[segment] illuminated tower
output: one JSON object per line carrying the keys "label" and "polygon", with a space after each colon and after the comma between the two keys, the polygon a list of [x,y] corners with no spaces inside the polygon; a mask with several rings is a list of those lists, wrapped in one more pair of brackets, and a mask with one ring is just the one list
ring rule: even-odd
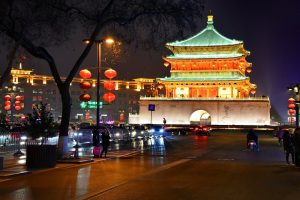
{"label": "illuminated tower", "polygon": [[171,76],[167,78],[159,78],[159,82],[165,85],[166,97],[185,97],[189,98],[198,97],[242,98],[249,97],[249,93],[255,94],[256,85],[250,83],[250,78],[245,75],[251,72],[251,63],[246,62],[246,57],[251,53],[244,49],[244,42],[230,39],[223,36],[214,28],[213,21],[213,16],[209,15],[206,28],[196,35],[185,40],[167,43],[166,47],[171,50],[173,54],[164,58],[165,61],[171,65]]}
{"label": "illuminated tower", "polygon": [[[157,78],[153,86],[151,97],[147,96],[140,97],[140,109],[139,116],[132,116],[129,123],[150,123],[150,119],[155,124],[163,124],[162,118],[166,118],[168,123],[173,124],[201,124],[224,125],[270,125],[270,102],[268,97],[255,97],[256,85],[250,82],[250,78],[246,75],[252,71],[252,64],[247,62],[246,57],[251,53],[245,49],[243,41],[234,40],[223,36],[214,28],[213,21],[213,16],[209,15],[206,27],[196,35],[184,40],[167,43],[166,46],[173,54],[163,58],[165,61],[164,66],[170,66],[170,77],[161,78]],[[149,112],[148,107],[150,104],[155,105],[155,111]]]}

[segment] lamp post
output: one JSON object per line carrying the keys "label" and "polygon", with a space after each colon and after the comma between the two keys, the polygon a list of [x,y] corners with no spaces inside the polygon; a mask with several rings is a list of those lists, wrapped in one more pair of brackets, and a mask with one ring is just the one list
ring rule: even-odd
{"label": "lamp post", "polygon": [[[114,40],[110,38],[106,38],[108,39],[94,40],[97,48],[97,72],[96,95],[97,95],[96,100],[96,132],[93,132],[93,138],[94,146],[99,146],[100,142],[99,130],[100,126],[100,83],[101,65],[101,48],[103,43],[107,43],[110,44],[114,43]],[[86,39],[84,40],[83,41],[88,44],[92,41],[88,39]],[[98,157],[98,156],[97,154],[96,156],[94,152],[94,157]]]}

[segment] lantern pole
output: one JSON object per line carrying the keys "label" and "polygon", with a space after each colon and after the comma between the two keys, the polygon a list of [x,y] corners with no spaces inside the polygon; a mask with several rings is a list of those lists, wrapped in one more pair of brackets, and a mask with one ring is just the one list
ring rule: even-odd
{"label": "lantern pole", "polygon": [[97,130],[96,134],[98,134],[97,140],[96,143],[99,144],[100,142],[99,134],[100,122],[100,89],[100,83],[101,65],[101,49],[103,40],[99,40],[101,41],[94,41],[96,42],[97,50],[97,88],[97,94],[96,92],[97,97],[96,106],[97,106],[96,111],[96,130]]}

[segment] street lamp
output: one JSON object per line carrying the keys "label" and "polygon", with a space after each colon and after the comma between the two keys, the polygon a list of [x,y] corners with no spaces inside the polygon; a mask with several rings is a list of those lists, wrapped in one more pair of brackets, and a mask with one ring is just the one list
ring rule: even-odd
{"label": "street lamp", "polygon": [[[96,140],[95,143],[96,145],[94,146],[98,146],[100,142],[99,132],[100,124],[100,83],[101,65],[101,47],[103,43],[111,44],[114,43],[114,40],[110,38],[106,38],[108,39],[94,40],[95,44],[96,42],[97,50],[97,83],[96,87],[97,93],[96,92],[97,97],[96,108],[96,131],[95,133],[93,131],[93,138],[97,139]],[[86,44],[88,44],[92,41],[90,39],[87,39],[83,40]],[[94,134],[95,134],[97,135],[95,136]],[[96,156],[98,155],[93,155]]]}

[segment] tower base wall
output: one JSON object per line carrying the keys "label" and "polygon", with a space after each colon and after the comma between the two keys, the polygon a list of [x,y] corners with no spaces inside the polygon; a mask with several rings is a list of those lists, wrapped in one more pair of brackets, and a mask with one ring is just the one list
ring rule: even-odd
{"label": "tower base wall", "polygon": [[[193,112],[200,110],[204,110],[210,114],[211,125],[270,125],[270,102],[268,98],[259,100],[255,99],[231,100],[140,100],[140,111],[138,115],[129,115],[129,124],[147,124],[151,123],[156,124],[163,124],[163,118],[166,118],[168,124],[190,124],[190,118]],[[152,118],[151,113],[148,109],[149,104],[155,104],[155,111],[152,111]]]}

